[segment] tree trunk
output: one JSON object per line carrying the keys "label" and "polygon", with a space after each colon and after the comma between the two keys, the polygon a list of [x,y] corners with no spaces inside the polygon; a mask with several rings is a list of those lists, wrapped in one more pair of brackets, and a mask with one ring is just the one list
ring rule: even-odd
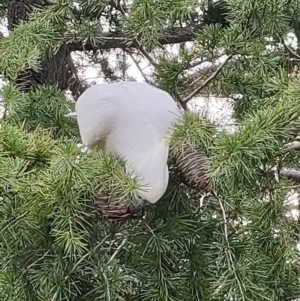
{"label": "tree trunk", "polygon": [[[41,64],[41,68],[39,72],[30,69],[20,74],[16,81],[22,90],[26,92],[36,88],[37,87],[44,84],[51,85],[57,85],[59,89],[63,90],[70,89],[74,97],[77,98],[83,92],[85,88],[79,80],[77,76],[76,72],[70,52],[64,44],[51,58],[46,60]],[[7,13],[8,25],[9,31],[13,31],[15,27],[19,25],[23,21],[27,21],[30,14],[35,7],[44,8],[49,5],[51,5],[49,0],[12,0],[9,4]]]}

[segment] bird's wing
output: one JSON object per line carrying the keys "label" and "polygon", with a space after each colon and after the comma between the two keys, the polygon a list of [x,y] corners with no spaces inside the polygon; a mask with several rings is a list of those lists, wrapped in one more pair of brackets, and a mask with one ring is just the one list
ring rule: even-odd
{"label": "bird's wing", "polygon": [[99,85],[95,85],[84,92],[79,98],[76,103],[75,109],[76,109],[77,120],[79,127],[82,143],[90,149],[105,149],[106,139],[114,127],[115,120],[117,119],[118,107],[114,99],[113,91],[109,92],[99,88]]}

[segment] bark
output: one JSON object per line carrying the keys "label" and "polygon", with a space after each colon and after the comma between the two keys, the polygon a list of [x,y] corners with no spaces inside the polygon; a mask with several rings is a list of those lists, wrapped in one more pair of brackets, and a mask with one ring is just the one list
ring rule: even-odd
{"label": "bark", "polygon": [[[112,49],[117,48],[125,49],[132,48],[139,48],[134,39],[118,35],[115,33],[107,33],[103,35],[103,43],[97,45],[93,45],[89,40],[85,44],[81,43],[72,43],[68,44],[68,49],[71,51],[94,51],[99,49],[104,50]],[[183,43],[194,40],[203,27],[203,25],[197,25],[199,26],[176,27],[167,29],[161,32],[160,36],[158,40],[161,45],[174,44]]]}
{"label": "bark", "polygon": [[[214,24],[219,24],[223,27],[228,27],[229,23],[227,20],[228,9],[226,7],[226,2],[222,0],[219,0],[215,2],[209,1],[208,7],[204,12],[203,17],[200,24],[191,25],[184,27],[174,27],[162,30],[159,37],[158,42],[162,45],[185,43],[186,42],[193,41],[203,28],[204,26]],[[82,43],[70,43],[68,48],[72,51],[94,51],[99,49],[104,50],[119,48],[123,49],[136,48],[140,48],[136,41],[132,38],[127,38],[117,33],[106,33],[103,37],[103,43],[96,45],[91,44],[89,41],[83,45]],[[124,14],[126,10],[126,5],[121,6],[120,1],[110,0],[110,5]]]}
{"label": "bark", "polygon": [[290,151],[294,150],[296,151],[300,150],[300,141],[296,140],[297,141],[294,141],[285,145],[284,146],[284,150],[286,151]]}
{"label": "bark", "polygon": [[[74,65],[68,47],[65,45],[59,49],[57,53],[50,58],[44,61],[39,72],[30,69],[20,74],[16,81],[16,82],[24,92],[37,88],[40,85],[46,84],[49,85],[57,85],[62,90],[70,89],[74,97],[76,98],[84,91],[84,87],[78,79]],[[8,25],[8,29],[11,31],[22,22],[26,22],[30,14],[34,8],[44,8],[51,3],[49,0],[12,0],[9,4],[7,13]]]}
{"label": "bark", "polygon": [[285,177],[289,179],[294,181],[296,183],[300,183],[300,169],[294,168],[282,168],[280,171],[280,176]]}

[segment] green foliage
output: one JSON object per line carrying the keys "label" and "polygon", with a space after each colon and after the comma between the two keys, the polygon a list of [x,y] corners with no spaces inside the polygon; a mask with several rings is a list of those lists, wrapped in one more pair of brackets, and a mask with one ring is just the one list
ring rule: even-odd
{"label": "green foliage", "polygon": [[[94,248],[103,230],[103,224],[97,225],[92,204],[90,200],[93,192],[111,187],[117,192],[130,198],[133,191],[132,187],[137,186],[135,179],[130,179],[125,175],[123,166],[120,161],[101,153],[86,154],[81,152],[73,142],[66,142],[62,144],[55,140],[40,128],[30,133],[3,121],[1,129],[1,162],[0,175],[1,181],[0,188],[2,192],[0,207],[1,225],[1,234],[0,247],[2,256],[0,277],[2,300],[21,300],[30,295],[31,300],[49,299],[55,292],[56,300],[70,299],[77,289],[78,280],[73,284],[74,278],[78,271],[74,264],[80,260],[83,254]],[[109,277],[116,277],[117,271],[116,267]],[[94,270],[90,270],[90,277],[95,278]],[[57,281],[61,282],[61,286],[56,287]],[[66,287],[72,287],[71,292]],[[30,285],[26,282],[30,279]],[[32,296],[31,290],[35,292]],[[16,285],[19,289],[15,290]]]}
{"label": "green foliage", "polygon": [[168,91],[176,100],[179,96],[184,90],[182,87],[186,79],[183,73],[187,66],[189,59],[185,57],[182,62],[178,62],[178,57],[170,59],[165,58],[167,57],[161,57],[160,63],[156,69],[156,73],[155,77],[158,85],[161,89]]}
{"label": "green foliage", "polygon": [[178,0],[174,1],[170,0],[165,1],[147,0],[134,0],[130,12],[128,24],[129,30],[139,36],[141,42],[145,47],[150,48],[158,46],[159,30],[167,25],[180,24],[189,20],[191,16],[195,11],[195,2],[190,0]]}
{"label": "green foliage", "polygon": [[267,1],[255,1],[229,0],[228,4],[231,10],[229,18],[232,23],[236,25],[241,26],[245,29],[253,32],[257,35],[267,36],[275,34],[279,36],[286,34],[289,29],[290,17],[287,13],[286,9],[288,6],[287,1],[283,0]]}
{"label": "green foliage", "polygon": [[63,43],[76,42],[82,42],[89,41],[94,45],[102,43],[102,32],[101,27],[98,21],[94,22],[85,22],[79,17],[80,13],[74,6],[73,1],[56,1],[46,10],[38,11],[31,15],[30,21],[18,27],[10,34],[10,38],[0,41],[0,70],[4,71],[8,79],[15,81],[20,74],[26,70],[31,69],[37,72],[41,68],[40,63],[46,58],[52,56]]}
{"label": "green foliage", "polygon": [[60,38],[58,28],[44,19],[43,22],[29,22],[24,25],[19,27],[12,32],[9,39],[3,39],[0,43],[0,70],[5,70],[7,77],[14,81],[21,72],[29,68],[38,71],[40,67],[40,61],[46,57],[46,50],[50,51],[54,51],[59,44]]}
{"label": "green foliage", "polygon": [[40,86],[38,90],[27,93],[20,92],[19,89],[12,85],[8,85],[4,87],[2,95],[5,101],[5,105],[9,112],[8,116],[6,118],[7,121],[18,124],[28,131],[32,131],[39,126],[51,131],[55,139],[56,138],[73,137],[78,135],[78,128],[74,126],[74,121],[67,118],[65,116],[73,106],[72,104],[67,102],[64,93],[53,87]]}
{"label": "green foliage", "polygon": [[[290,78],[295,62],[280,42],[292,30],[299,38],[299,1],[226,0],[229,24],[201,24],[203,5],[190,0],[171,1],[135,0],[122,11],[115,2],[90,0],[86,1],[54,0],[50,6],[34,13],[28,22],[16,28],[9,37],[0,41],[0,69],[11,82],[3,88],[2,96],[7,113],[1,122],[0,139],[0,300],[39,300],[68,301],[103,300],[188,301],[192,300],[211,301],[231,300],[238,301],[284,301],[299,298],[299,252],[296,247],[299,237],[299,222],[289,217],[285,199],[292,183],[284,178],[276,178],[273,168],[298,166],[300,158],[297,152],[285,152],[282,147],[299,133],[300,89],[300,76]],[[79,135],[76,122],[63,116],[75,107],[57,87],[41,86],[30,92],[22,92],[15,84],[15,79],[26,69],[39,70],[43,59],[54,54],[56,49],[62,44],[91,42],[94,46],[105,42],[103,34],[108,27],[103,25],[105,19],[114,15],[118,36],[135,37],[158,61],[153,78],[159,86],[168,91],[178,100],[182,100],[217,71],[219,58],[226,53],[234,56],[201,92],[233,98],[237,129],[233,134],[218,130],[215,125],[194,113],[186,112],[172,133],[169,188],[161,200],[145,209],[143,220],[133,220],[121,225],[111,224],[97,217],[92,199],[95,193],[117,194],[124,196],[124,202],[129,203],[136,194],[140,180],[127,175],[122,161],[103,152],[84,153],[78,149]],[[212,191],[206,195],[185,185],[172,160],[177,151],[186,145],[205,149],[212,163]],[[177,55],[159,47],[158,39],[166,27],[187,25],[200,29],[193,45],[182,46]],[[209,67],[197,68],[203,63],[210,63]]]}
{"label": "green foliage", "polygon": [[[231,188],[230,193],[234,193],[233,189],[240,190],[248,186],[253,189],[257,184],[258,187],[262,184],[257,182],[259,178],[257,173],[260,163],[264,157],[268,158],[270,164],[275,164],[275,159],[279,154],[285,143],[293,137],[294,129],[298,129],[300,125],[298,120],[300,104],[294,102],[294,97],[300,99],[300,77],[282,94],[276,97],[277,103],[272,99],[266,99],[256,111],[247,114],[240,125],[240,129],[236,134],[232,135],[225,134],[221,136],[216,140],[215,145],[214,159],[216,163],[215,171],[217,184],[225,189]],[[239,177],[242,173],[243,177]]]}
{"label": "green foliage", "polygon": [[100,26],[99,28],[99,23],[95,22],[96,23],[88,23],[74,24],[71,28],[71,25],[65,33],[64,38],[64,39],[67,43],[71,41],[72,42],[81,42],[90,41],[93,46],[99,45],[103,42],[102,35],[102,31]]}
{"label": "green foliage", "polygon": [[172,143],[171,141],[173,155],[177,154],[177,151],[185,145],[189,145],[193,147],[202,146],[209,153],[213,143],[213,138],[216,133],[215,126],[209,122],[201,118],[195,113],[188,112],[183,115],[183,117],[176,125],[172,134]]}

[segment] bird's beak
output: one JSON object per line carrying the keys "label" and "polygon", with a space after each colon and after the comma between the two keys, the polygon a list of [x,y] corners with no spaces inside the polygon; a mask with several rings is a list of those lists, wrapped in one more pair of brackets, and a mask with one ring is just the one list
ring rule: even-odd
{"label": "bird's beak", "polygon": [[77,119],[77,113],[75,112],[71,112],[69,113],[63,116],[68,117],[72,118]]}

